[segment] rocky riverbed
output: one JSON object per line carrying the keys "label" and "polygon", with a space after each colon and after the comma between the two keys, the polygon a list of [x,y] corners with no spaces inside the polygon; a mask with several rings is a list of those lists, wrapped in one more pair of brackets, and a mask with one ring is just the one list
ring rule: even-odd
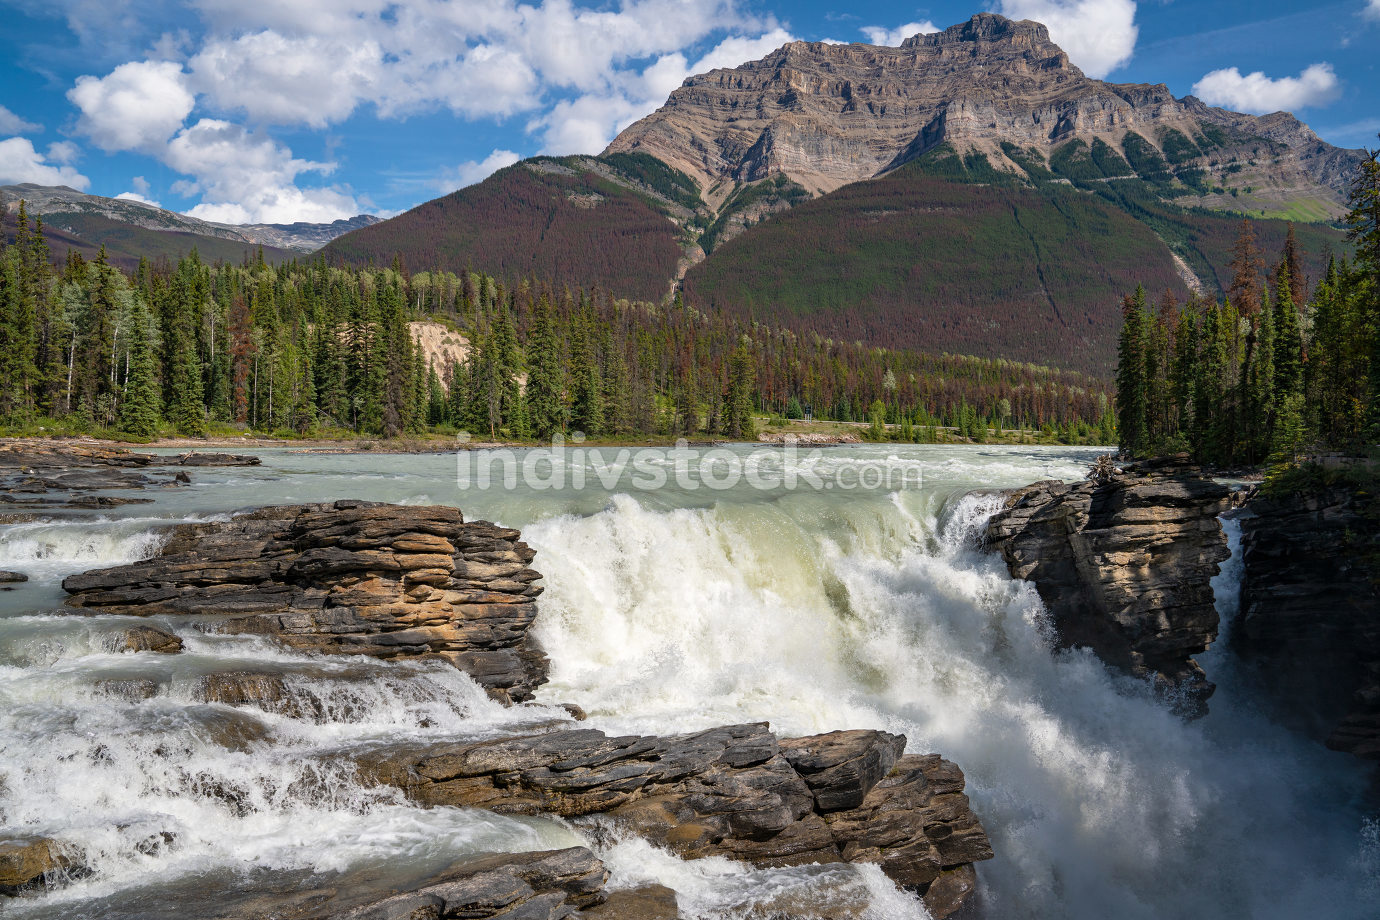
{"label": "rocky riverbed", "polygon": [[[821,450],[812,468],[830,482],[895,456],[924,465],[924,482],[899,491],[605,488],[586,462],[587,489],[457,490],[454,457],[261,453],[261,465],[190,470],[191,486],[91,492],[152,497],[155,503],[103,510],[60,509],[0,527],[0,566],[28,577],[0,593],[0,884],[19,893],[3,902],[15,920],[319,917],[401,909],[650,918],[915,920],[963,901],[957,916],[1132,916],[1369,917],[1364,762],[1323,746],[1338,722],[1304,734],[1274,720],[1239,648],[1243,519],[1226,514],[1222,534],[1181,524],[1129,531],[1134,503],[1173,492],[1172,471],[1122,470],[1123,487],[1084,479],[1096,453],[1037,448],[867,445]],[[1069,535],[1070,552],[1119,532],[1127,546],[1103,554],[1108,586],[1117,552],[1150,569],[1194,558],[1159,541],[1185,541],[1209,557],[1224,537],[1233,555],[1207,581],[1222,620],[1207,652],[1180,647],[1218,687],[1208,713],[1190,722],[1167,706],[1181,699],[1166,680],[1064,642],[1035,582],[1011,577],[1006,558],[982,542],[990,518],[1030,483],[1053,480],[1072,493],[1121,492],[1087,501],[1088,520],[1120,501],[1117,525]],[[594,905],[522,877],[514,867],[574,849],[609,873]],[[521,686],[465,670],[464,653],[512,651],[514,634],[548,657],[525,702]],[[483,874],[475,890],[514,893],[453,908],[446,885]],[[496,629],[475,613],[486,604],[527,610]],[[1193,605],[1163,606],[1167,620]]]}
{"label": "rocky riverbed", "polygon": [[[605,819],[616,833],[634,835],[689,859],[719,856],[767,867],[842,862],[877,864],[897,885],[921,895],[934,918],[953,914],[976,888],[975,863],[993,857],[991,845],[965,794],[963,771],[938,755],[905,754],[906,738],[880,731],[849,731],[780,740],[763,722],[666,737],[610,737],[598,730],[557,728],[526,736],[395,745],[352,755],[361,782],[396,788],[418,804],[489,809],[495,813]],[[328,503],[267,507],[215,522],[178,525],[150,559],[65,578],[68,605],[94,616],[193,618],[211,633],[262,635],[295,650],[405,660],[443,660],[463,671],[504,704],[522,703],[547,679],[548,660],[530,634],[542,589],[532,550],[515,530],[465,520],[457,508],[340,500]],[[479,865],[467,863],[404,894],[361,905],[348,889],[292,904],[290,916],[465,916],[564,917],[604,902],[602,867],[586,849],[547,856],[495,857]],[[283,675],[237,671],[205,675],[193,693],[205,702],[254,707],[294,719],[324,715],[290,693]],[[83,855],[44,837],[0,840],[4,864],[0,893],[23,894],[83,870]],[[110,631],[104,641],[111,650],[178,655],[183,640],[155,625],[134,625]],[[107,681],[102,691],[136,702],[158,696],[156,681]],[[236,725],[221,736],[228,745],[251,748],[263,737]]]}
{"label": "rocky riverbed", "polygon": [[128,491],[183,486],[191,481],[185,468],[259,465],[257,456],[191,451],[173,456],[157,456],[108,446],[75,444],[39,439],[17,439],[0,444],[0,523],[30,518],[35,513],[63,509],[107,509],[132,504],[152,504],[153,498],[95,494],[113,490]]}

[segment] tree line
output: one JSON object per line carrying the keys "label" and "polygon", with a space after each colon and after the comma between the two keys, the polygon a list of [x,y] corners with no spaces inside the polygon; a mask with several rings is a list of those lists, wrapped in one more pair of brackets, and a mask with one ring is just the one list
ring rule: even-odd
{"label": "tree line", "polygon": [[1371,151],[1352,187],[1346,224],[1357,251],[1351,260],[1333,257],[1316,285],[1306,277],[1292,227],[1276,263],[1268,270],[1249,221],[1243,221],[1230,266],[1231,284],[1221,303],[1194,297],[1181,306],[1168,293],[1152,311],[1142,287],[1125,299],[1116,378],[1118,433],[1121,450],[1136,456],[1188,450],[1201,462],[1224,467],[1290,461],[1305,449],[1354,449],[1380,441],[1380,161],[1380,151]]}
{"label": "tree line", "polygon": [[[894,424],[910,439],[922,440],[925,426],[952,425],[980,437],[987,427],[1043,428],[1070,438],[1110,429],[1108,388],[1101,380],[1030,364],[874,348],[702,312],[680,301],[660,305],[617,300],[604,290],[569,290],[531,281],[510,286],[482,272],[408,272],[398,259],[389,267],[346,268],[319,258],[270,267],[261,257],[211,265],[193,253],[177,262],[144,260],[127,274],[100,256],[91,261],[72,250],[63,265],[51,265],[41,225],[21,208],[0,238],[0,420],[13,429],[51,419],[78,431],[117,430],[145,438],[174,432],[194,437],[227,425],[264,432],[395,436],[464,429],[484,438],[547,438],[556,433],[752,436],[754,414]],[[469,349],[463,361],[444,361],[420,347],[410,323],[439,322]]]}

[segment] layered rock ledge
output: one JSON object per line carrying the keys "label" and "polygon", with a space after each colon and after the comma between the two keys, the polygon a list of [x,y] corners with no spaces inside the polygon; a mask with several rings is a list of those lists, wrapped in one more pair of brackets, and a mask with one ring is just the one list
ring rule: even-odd
{"label": "layered rock ledge", "polygon": [[723,856],[766,867],[843,861],[875,863],[898,884],[921,893],[933,917],[946,917],[960,906],[976,884],[975,862],[993,857],[987,837],[965,794],[962,770],[937,755],[904,755],[905,737],[877,731],[846,731],[779,741],[764,723],[720,727],[687,735],[608,737],[600,731],[581,729],[471,743],[396,749],[356,758],[364,780],[396,787],[423,805],[478,807],[509,814],[552,814],[573,819],[601,814],[619,832],[633,833],[686,858]]}
{"label": "layered rock ledge", "polygon": [[468,858],[411,885],[401,893],[380,892],[376,881],[369,885],[348,877],[322,887],[310,885],[291,891],[271,892],[236,903],[231,912],[217,915],[217,920],[424,920],[451,918],[522,920],[554,920],[582,916],[582,910],[602,904],[608,899],[604,889],[609,875],[602,862],[587,848],[574,847],[562,850],[484,855]]}
{"label": "layered rock ledge", "polygon": [[[139,490],[151,487],[185,484],[189,482],[188,473],[175,470],[180,467],[239,466],[259,465],[260,460],[257,456],[219,453],[189,453],[173,456],[159,456],[137,453],[119,448],[37,439],[16,439],[0,444],[0,504],[31,512],[59,509],[101,509],[136,503],[149,503],[153,499],[91,494],[98,491],[119,490]],[[4,517],[15,521],[14,513]]]}
{"label": "layered rock ledge", "polygon": [[230,521],[177,525],[157,556],[136,563],[72,576],[63,581],[70,605],[95,613],[210,616],[221,632],[266,634],[296,649],[336,654],[361,654],[384,658],[440,657],[451,662],[503,701],[526,701],[547,676],[547,659],[528,632],[536,614],[539,573],[528,567],[535,554],[514,531],[485,522],[465,522],[457,509],[443,506],[414,507],[344,500],[331,503],[268,507],[237,516]]}
{"label": "layered rock ledge", "polygon": [[1209,479],[1183,455],[1106,470],[1102,477],[1075,484],[1047,480],[1013,491],[987,525],[986,542],[1001,553],[1012,576],[1033,582],[1051,617],[1063,647],[1090,647],[1107,663],[1135,676],[1150,678],[1186,716],[1203,715],[1214,686],[1191,656],[1205,650],[1217,636],[1219,622],[1211,581],[1231,552],[1217,516],[1230,507],[1232,490]]}
{"label": "layered rock ledge", "polygon": [[1243,580],[1239,623],[1234,635],[1236,649],[1246,661],[1261,671],[1276,709],[1288,724],[1325,741],[1329,747],[1380,761],[1380,500],[1366,490],[1339,484],[1305,493],[1286,495],[1256,495],[1247,506],[1251,513],[1242,518]]}

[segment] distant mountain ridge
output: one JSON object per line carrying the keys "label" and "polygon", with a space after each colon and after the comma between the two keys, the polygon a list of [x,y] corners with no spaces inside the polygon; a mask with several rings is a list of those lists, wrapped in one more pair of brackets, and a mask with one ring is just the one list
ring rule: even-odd
{"label": "distant mountain ridge", "polygon": [[1361,152],[1332,147],[1287,112],[1257,117],[1209,107],[1193,96],[1176,99],[1165,85],[1115,84],[1087,78],[1050,39],[1045,25],[982,13],[938,33],[912,36],[899,47],[792,42],[756,62],[689,77],[661,108],[624,130],[605,152],[645,152],[694,177],[711,206],[719,207],[737,186],[781,173],[815,195],[887,173],[946,143],[961,155],[981,151],[997,170],[1027,176],[1034,155],[1046,161],[1071,142],[1101,143],[1125,175],[1180,186],[1183,198],[1207,189],[1213,205],[1232,204],[1231,210],[1268,212],[1300,198],[1314,199],[1318,217],[1334,218],[1343,212],[1349,175],[1360,162]]}
{"label": "distant mountain ridge", "polygon": [[300,253],[312,253],[343,233],[380,222],[381,218],[370,215],[362,215],[325,224],[311,223],[236,225],[211,222],[175,212],[138,200],[90,195],[65,186],[49,187],[27,183],[0,187],[0,196],[8,213],[14,214],[22,199],[30,213],[43,216],[46,225],[100,246],[106,228],[104,224],[83,219],[92,217],[145,230],[192,235]]}

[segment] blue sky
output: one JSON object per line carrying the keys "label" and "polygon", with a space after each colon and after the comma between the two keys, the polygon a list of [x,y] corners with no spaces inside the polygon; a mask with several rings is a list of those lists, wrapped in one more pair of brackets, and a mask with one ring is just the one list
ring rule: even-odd
{"label": "blue sky", "polygon": [[898,42],[908,34],[948,27],[984,9],[1041,21],[1085,73],[1118,82],[1165,82],[1173,92],[1242,111],[1292,110],[1332,144],[1375,147],[1380,124],[1380,0],[1295,3],[1270,0],[997,0],[975,3],[857,3],[729,0],[291,0],[0,0],[7,50],[0,62],[0,183],[65,184],[100,195],[137,197],[210,220],[246,222],[326,221],[363,212],[391,214],[480,179],[501,166],[532,154],[597,153],[618,130],[652,110],[690,73],[756,59],[789,39]]}

